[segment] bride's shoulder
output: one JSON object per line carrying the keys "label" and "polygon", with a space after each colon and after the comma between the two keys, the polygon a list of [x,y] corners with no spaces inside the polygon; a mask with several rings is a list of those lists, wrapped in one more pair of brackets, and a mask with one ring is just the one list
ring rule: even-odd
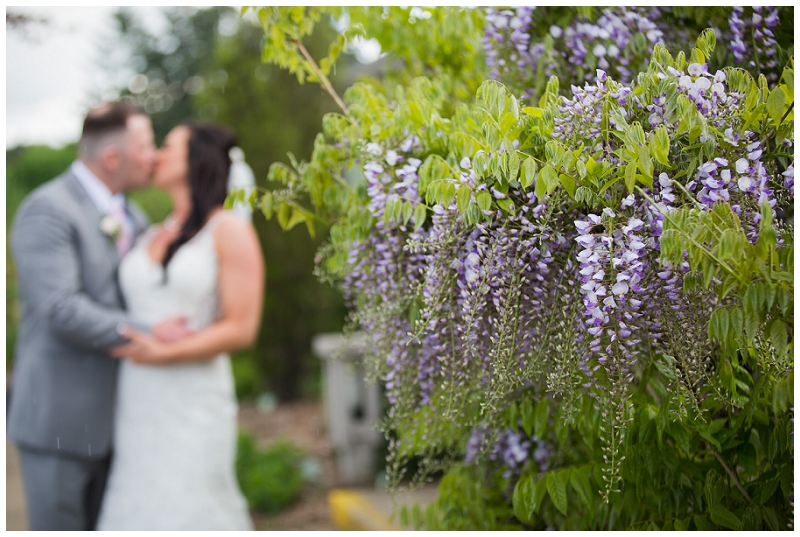
{"label": "bride's shoulder", "polygon": [[250,220],[245,218],[233,210],[220,209],[212,215],[206,223],[206,227],[216,235],[220,232],[225,233],[229,233],[233,231],[221,231],[224,230],[238,230],[245,229],[252,226]]}
{"label": "bride's shoulder", "polygon": [[221,210],[215,214],[209,222],[212,226],[212,231],[216,248],[221,253],[227,251],[245,248],[252,249],[253,247],[258,248],[258,240],[254,227],[250,221],[246,219],[236,212],[227,210]]}

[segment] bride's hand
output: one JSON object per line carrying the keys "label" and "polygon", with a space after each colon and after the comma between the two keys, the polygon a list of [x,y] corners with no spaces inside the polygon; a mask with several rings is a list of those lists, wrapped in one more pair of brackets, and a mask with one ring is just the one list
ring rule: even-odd
{"label": "bride's hand", "polygon": [[188,315],[168,319],[152,327],[152,335],[157,339],[165,343],[169,343],[180,340],[195,333],[186,326],[189,319]]}
{"label": "bride's hand", "polygon": [[168,351],[169,345],[164,343],[153,337],[147,334],[128,327],[120,328],[119,334],[129,340],[129,343],[112,348],[110,352],[111,356],[117,358],[126,358],[136,363],[151,364],[164,364],[171,361],[171,356]]}

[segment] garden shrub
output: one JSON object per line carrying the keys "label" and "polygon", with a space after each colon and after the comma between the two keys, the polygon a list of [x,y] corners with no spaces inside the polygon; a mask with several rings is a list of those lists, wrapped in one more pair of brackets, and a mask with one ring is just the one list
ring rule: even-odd
{"label": "garden shrub", "polygon": [[269,514],[275,514],[286,508],[298,499],[302,493],[304,485],[304,479],[301,469],[301,464],[304,457],[304,453],[290,441],[285,439],[276,441],[263,449],[257,446],[252,436],[245,432],[240,432],[238,438],[238,447],[236,469],[239,484],[250,508]]}
{"label": "garden shrub", "polygon": [[[257,9],[269,41],[264,57],[330,89],[325,76],[342,47],[355,36],[376,37],[415,78],[387,77],[402,82],[392,89],[371,81],[355,83],[338,102],[342,112],[325,116],[311,161],[272,165],[269,176],[282,185],[251,200],[285,228],[322,221],[330,225],[330,241],[318,254],[316,272],[340,288],[352,308],[351,327],[368,333],[368,375],[385,386],[390,409],[382,425],[389,439],[388,471],[395,484],[405,476],[408,460],[421,460],[416,482],[444,469],[438,501],[410,520],[429,529],[787,529],[793,521],[793,8],[561,8],[464,9],[296,8]],[[301,39],[326,12],[351,22],[319,66],[305,54]],[[425,32],[436,51],[426,55],[416,51],[413,37]],[[437,63],[453,49],[467,57],[452,66]]]}

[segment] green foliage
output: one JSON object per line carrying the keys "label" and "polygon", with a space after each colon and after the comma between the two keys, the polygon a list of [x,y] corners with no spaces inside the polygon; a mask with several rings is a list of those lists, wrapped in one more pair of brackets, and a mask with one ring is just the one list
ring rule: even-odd
{"label": "green foliage", "polygon": [[8,228],[16,210],[24,197],[36,187],[64,172],[75,159],[77,150],[75,144],[70,144],[58,149],[45,146],[22,146],[7,150],[6,161],[6,224]]}
{"label": "green foliage", "polygon": [[288,440],[278,440],[265,449],[259,448],[249,433],[239,432],[236,468],[238,481],[251,509],[270,514],[276,513],[286,508],[298,499],[303,491],[304,481],[301,466],[304,454]]}
{"label": "green foliage", "polygon": [[439,483],[439,499],[424,510],[415,505],[411,507],[402,506],[398,514],[399,521],[402,526],[429,531],[455,530],[460,531],[482,531],[520,529],[512,522],[514,513],[499,490],[489,485],[485,477],[476,472],[474,468],[465,466],[455,466]]}
{"label": "green foliage", "polygon": [[[217,111],[214,120],[233,129],[254,173],[259,192],[264,194],[260,205],[272,197],[272,189],[280,190],[281,185],[267,181],[267,174],[272,163],[282,160],[288,151],[305,159],[311,154],[322,117],[337,108],[330,98],[311,85],[298,86],[295,77],[275,66],[260,61],[263,31],[248,19],[241,19],[234,34],[220,37],[206,72],[208,76],[220,70],[227,72],[227,82],[220,90],[210,87],[195,96],[194,102],[198,109],[210,108]],[[260,211],[256,211],[253,219],[265,257],[267,284],[259,339],[253,354],[260,389],[267,388],[282,401],[314,395],[313,385],[319,370],[318,359],[310,352],[310,341],[315,334],[340,330],[345,312],[341,297],[328,286],[319,282],[309,271],[322,240],[310,237],[306,227],[285,234],[276,222],[266,220]],[[316,24],[312,34],[306,36],[305,46],[315,57],[323,53],[334,33],[328,24]],[[331,76],[333,87],[339,87],[351,57],[343,56],[339,59],[339,76]],[[317,231],[321,234],[328,232],[324,225],[316,224]]]}
{"label": "green foliage", "polygon": [[[668,310],[664,315],[663,342],[644,341],[630,380],[612,377],[592,359],[604,392],[593,398],[580,388],[586,378],[575,363],[585,350],[575,342],[574,324],[582,305],[555,303],[535,352],[519,357],[513,335],[492,341],[488,385],[470,381],[488,373],[482,365],[436,357],[453,371],[434,387],[428,404],[420,406],[412,396],[394,403],[386,427],[397,434],[390,453],[392,469],[418,456],[432,469],[447,469],[437,502],[428,509],[402,512],[400,522],[430,529],[565,529],[572,530],[671,529],[785,529],[792,520],[793,468],[792,406],[793,402],[793,202],[780,176],[793,162],[793,152],[780,142],[793,139],[793,60],[787,61],[781,81],[770,88],[766,78],[720,64],[715,32],[702,32],[690,50],[673,53],[659,43],[635,80],[628,104],[610,96],[624,89],[609,77],[600,107],[599,134],[555,129],[557,122],[569,119],[561,92],[569,87],[554,76],[543,82],[532,103],[523,103],[502,83],[484,80],[469,99],[457,100],[449,76],[417,77],[390,89],[368,81],[354,84],[344,95],[348,113],[327,115],[310,161],[273,166],[269,175],[287,187],[262,201],[266,216],[276,215],[282,226],[314,219],[330,222],[330,244],[321,250],[323,273],[336,283],[351,270],[350,247],[368,237],[378,221],[368,209],[367,183],[361,170],[366,162],[387,162],[386,156],[412,134],[420,138],[419,205],[399,196],[386,202],[383,226],[430,227],[430,208],[455,204],[459,225],[438,245],[437,274],[454,290],[451,249],[478,224],[490,225],[516,213],[528,191],[547,204],[544,223],[556,222],[558,206],[568,215],[600,214],[605,208],[617,210],[626,197],[648,199],[665,214],[659,262],[672,270],[688,261],[688,271],[678,279],[692,322],[682,326]],[[776,210],[744,197],[738,210],[725,200],[703,206],[689,184],[704,164],[723,157],[733,163],[743,150],[723,131],[728,126],[735,135],[750,135],[763,149],[768,188],[776,190]],[[473,428],[484,425],[495,430],[520,430],[553,450],[545,465],[529,460],[517,475],[489,456],[467,466],[459,462]],[[726,87],[745,103],[718,121],[705,116],[665,72],[707,62],[712,70],[725,67]],[[363,305],[359,313],[375,320],[389,309],[419,320],[422,284],[389,303]],[[375,378],[391,370],[384,360],[399,341],[416,353],[415,340],[388,341],[370,360]],[[677,191],[670,211],[650,197],[661,173],[667,176]],[[664,122],[648,123],[649,110],[629,104],[664,97]],[[412,395],[418,387],[417,370],[392,379]],[[610,233],[617,224],[612,210],[592,234]],[[464,182],[461,162],[466,157],[477,184]],[[760,219],[752,229],[739,214],[760,210]],[[512,326],[519,304],[498,321]],[[566,19],[576,13],[553,11]],[[526,367],[514,371],[515,358]],[[441,310],[452,305],[446,295]],[[407,249],[420,246],[409,239]]]}
{"label": "green foliage", "polygon": [[323,15],[338,15],[341,9],[297,6],[287,7],[259,7],[256,12],[264,32],[265,39],[262,50],[262,61],[270,63],[274,63],[294,74],[301,85],[307,80],[311,82],[322,83],[324,77],[329,75],[332,67],[336,62],[346,43],[363,34],[358,26],[350,26],[335,38],[328,48],[327,55],[316,65],[310,58],[302,40],[314,31],[315,25]]}
{"label": "green foliage", "polygon": [[231,355],[231,363],[234,380],[235,390],[237,399],[254,399],[263,392],[264,387],[261,374],[258,369],[258,365],[254,356],[254,349],[244,351]]}
{"label": "green foliage", "polygon": [[136,11],[129,8],[120,8],[114,14],[116,39],[103,45],[105,49],[101,61],[111,77],[116,77],[120,71],[119,49],[130,55],[124,59],[126,67],[131,66],[136,72],[131,79],[119,80],[120,97],[144,109],[151,117],[157,141],[161,141],[171,129],[181,122],[193,118],[213,120],[215,115],[214,108],[194,106],[194,96],[205,88],[220,91],[227,81],[227,73],[221,69],[212,69],[211,62],[218,37],[218,24],[223,17],[235,17],[235,11],[228,7],[197,8],[173,7],[162,11],[167,24],[164,34],[154,35],[141,20]]}
{"label": "green foliage", "polygon": [[399,84],[407,87],[415,77],[423,76],[445,80],[453,94],[459,101],[472,96],[485,75],[485,63],[479,37],[483,18],[478,10],[470,8],[440,7],[410,7],[390,6],[385,7],[350,7],[343,10],[351,24],[363,27],[365,35],[378,41],[382,50],[388,54],[386,64],[401,63],[399,68],[388,67],[382,82],[374,81],[386,89]]}

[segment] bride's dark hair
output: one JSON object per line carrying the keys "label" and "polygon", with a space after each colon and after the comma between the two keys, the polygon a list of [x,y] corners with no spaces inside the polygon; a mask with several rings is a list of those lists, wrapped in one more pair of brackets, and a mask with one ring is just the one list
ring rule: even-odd
{"label": "bride's dark hair", "polygon": [[192,204],[192,209],[178,236],[168,247],[162,263],[165,272],[170,261],[179,248],[197,234],[204,225],[210,212],[215,208],[223,205],[227,196],[229,171],[231,164],[229,152],[236,144],[235,136],[228,130],[218,125],[191,122],[182,124],[190,130],[188,145],[188,179]]}

